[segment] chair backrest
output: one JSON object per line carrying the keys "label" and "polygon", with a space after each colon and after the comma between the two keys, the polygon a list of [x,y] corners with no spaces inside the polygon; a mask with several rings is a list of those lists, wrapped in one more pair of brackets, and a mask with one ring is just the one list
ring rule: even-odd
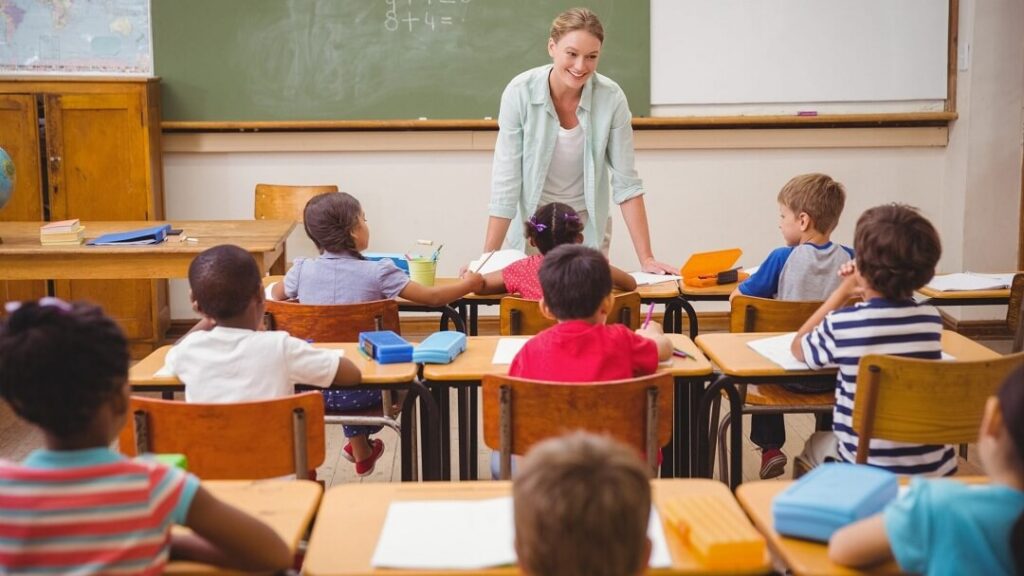
{"label": "chair backrest", "polygon": [[255,190],[255,197],[254,214],[256,220],[293,220],[297,222],[303,222],[303,212],[306,204],[311,198],[320,194],[340,191],[336,185],[297,186],[266,184],[257,184]]}
{"label": "chair backrest", "polygon": [[994,395],[1010,372],[1024,363],[1024,352],[982,361],[939,361],[880,355],[866,355],[860,359],[857,378],[857,389],[853,412],[853,427],[859,437],[857,463],[866,463],[868,456],[869,441],[873,438],[915,444],[967,444],[976,440],[987,397]]}
{"label": "chair backrest", "polygon": [[400,325],[397,302],[393,300],[382,300],[353,304],[325,305],[314,305],[268,300],[266,306],[269,329],[283,330],[295,337],[320,342],[356,342],[360,332],[380,330],[391,330],[400,334]]}
{"label": "chair backrest", "polygon": [[823,304],[817,301],[786,301],[739,295],[731,300],[730,327],[730,332],[736,333],[749,332],[785,332],[798,330],[809,317]]}
{"label": "chair backrest", "polygon": [[529,380],[506,376],[488,375],[482,380],[484,440],[487,445],[502,452],[502,476],[507,479],[511,454],[524,454],[537,442],[576,430],[606,434],[637,449],[653,467],[657,463],[657,450],[668,443],[671,437],[673,422],[674,384],[671,374],[661,373],[634,379],[597,383],[560,383]]}
{"label": "chair backrest", "polygon": [[120,433],[119,442],[121,452],[130,456],[146,453],[180,453],[186,456],[189,470],[202,479],[255,479],[276,477],[294,473],[300,478],[305,478],[325,460],[324,402],[322,395],[315,391],[271,400],[221,404],[190,403],[132,396],[126,425]]}
{"label": "chair backrest", "polygon": [[1009,333],[1013,335],[1013,343],[1012,352],[1019,352],[1024,350],[1024,273],[1016,273],[1012,281],[1007,313],[1007,326]]}
{"label": "chair backrest", "polygon": [[[533,335],[556,324],[557,321],[546,317],[541,313],[538,301],[508,296],[501,299],[500,308],[500,334],[505,336],[516,335]],[[610,324],[622,323],[634,329],[640,327],[641,299],[639,293],[634,291],[614,294],[612,306],[605,323]]]}

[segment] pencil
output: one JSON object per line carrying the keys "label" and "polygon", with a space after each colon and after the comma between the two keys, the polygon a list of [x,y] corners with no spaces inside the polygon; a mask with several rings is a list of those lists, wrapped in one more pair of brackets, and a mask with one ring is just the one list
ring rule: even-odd
{"label": "pencil", "polygon": [[677,348],[673,348],[673,355],[678,356],[684,358],[695,359],[694,357],[685,351]]}
{"label": "pencil", "polygon": [[481,263],[476,270],[472,271],[475,273],[479,273],[479,272],[493,255],[497,250],[492,250],[484,259]]}
{"label": "pencil", "polygon": [[651,302],[648,309],[644,323],[642,325],[641,329],[646,329],[652,319],[655,303]]}

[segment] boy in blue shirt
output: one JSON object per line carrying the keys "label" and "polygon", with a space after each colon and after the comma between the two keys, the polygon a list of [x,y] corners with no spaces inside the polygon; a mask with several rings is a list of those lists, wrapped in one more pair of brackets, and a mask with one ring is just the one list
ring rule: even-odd
{"label": "boy in blue shirt", "polygon": [[[755,273],[735,290],[730,299],[738,294],[757,297],[793,301],[823,301],[838,287],[841,279],[838,273],[841,267],[852,260],[853,252],[850,248],[832,243],[829,236],[837,224],[845,203],[845,190],[841,183],[824,174],[813,173],[796,176],[786,183],[778,195],[780,227],[786,245],[771,252]],[[780,451],[786,439],[783,415],[779,414],[752,415],[750,439],[762,449],[761,479],[779,477],[784,471],[787,461],[786,455]],[[830,391],[832,386],[824,387],[785,385],[790,391],[812,393]]]}

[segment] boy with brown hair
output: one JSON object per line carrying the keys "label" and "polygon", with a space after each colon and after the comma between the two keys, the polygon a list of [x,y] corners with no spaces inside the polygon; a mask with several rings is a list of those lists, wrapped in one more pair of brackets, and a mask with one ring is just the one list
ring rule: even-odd
{"label": "boy with brown hair", "polygon": [[520,569],[529,576],[634,576],[646,572],[652,545],[647,535],[651,506],[651,491],[648,471],[634,449],[604,437],[578,432],[539,443],[529,452],[513,485],[515,525],[515,545]]}
{"label": "boy with brown hair", "polygon": [[[845,203],[845,190],[842,184],[825,174],[811,173],[796,176],[786,183],[777,196],[779,207],[780,229],[787,245],[772,251],[755,273],[735,290],[729,299],[739,294],[750,296],[791,301],[822,301],[838,287],[840,282],[839,269],[853,259],[853,251],[848,247],[832,243],[829,238],[837,224]],[[786,440],[783,414],[758,414],[752,416],[750,439],[762,449],[761,479],[777,477],[784,472],[788,457],[780,451]],[[784,385],[791,391],[809,393],[823,392],[832,389],[803,385]]]}

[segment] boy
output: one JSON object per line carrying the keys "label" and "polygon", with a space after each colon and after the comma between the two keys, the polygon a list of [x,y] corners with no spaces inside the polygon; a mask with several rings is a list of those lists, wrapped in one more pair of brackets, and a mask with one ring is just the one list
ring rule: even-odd
{"label": "boy", "polygon": [[[891,204],[868,209],[858,220],[855,232],[856,265],[850,263],[842,269],[843,280],[836,290],[800,329],[792,345],[793,355],[815,369],[839,367],[832,432],[816,432],[810,437],[795,464],[794,476],[799,476],[811,468],[827,461],[855,462],[858,439],[852,428],[852,410],[855,400],[859,359],[868,354],[887,354],[937,360],[941,358],[942,321],[935,307],[917,305],[912,299],[913,292],[931,280],[941,253],[940,239],[933,225],[913,208],[903,205]],[[872,440],[868,463],[901,474],[949,475],[956,471],[956,457],[952,445],[918,445]],[[861,296],[865,302],[843,309],[850,297]]]}
{"label": "boy", "polygon": [[633,333],[629,328],[620,324],[606,325],[605,321],[612,304],[612,285],[610,265],[600,251],[580,245],[566,244],[554,248],[545,255],[539,274],[543,297],[539,304],[543,315],[558,320],[558,324],[529,339],[510,365],[509,376],[563,382],[590,382],[619,380],[652,374],[656,371],[658,362],[670,359],[673,345],[662,332],[660,325],[653,322]]}
{"label": "boy", "polygon": [[[787,246],[772,251],[755,273],[738,287],[730,297],[730,301],[736,294],[793,301],[822,301],[839,286],[838,270],[851,260],[854,252],[847,247],[832,243],[829,238],[837,224],[845,203],[845,190],[842,184],[823,174],[812,174],[798,175],[786,183],[778,195],[780,221],[779,226]],[[788,458],[781,450],[786,440],[783,414],[760,414],[752,416],[750,438],[762,451],[760,478],[767,479],[783,475]],[[830,391],[832,387],[822,388],[804,385],[798,387],[784,385],[794,392],[812,393]]]}
{"label": "boy", "polygon": [[515,545],[520,569],[529,576],[633,576],[645,573],[651,550],[647,532],[651,506],[651,492],[647,470],[633,449],[605,438],[583,432],[541,442],[529,452],[513,485],[515,528]]}
{"label": "boy", "polygon": [[[337,351],[317,348],[282,331],[263,332],[264,296],[259,271],[251,255],[235,245],[220,245],[201,252],[189,266],[190,295],[195,309],[204,318],[168,352],[165,364],[184,383],[186,402],[222,403],[252,401],[277,398],[293,394],[296,382],[320,387],[356,385],[362,380],[359,370],[348,358],[340,357]],[[380,440],[370,444],[366,435],[349,438],[358,475],[364,476],[371,473],[384,448]]]}

